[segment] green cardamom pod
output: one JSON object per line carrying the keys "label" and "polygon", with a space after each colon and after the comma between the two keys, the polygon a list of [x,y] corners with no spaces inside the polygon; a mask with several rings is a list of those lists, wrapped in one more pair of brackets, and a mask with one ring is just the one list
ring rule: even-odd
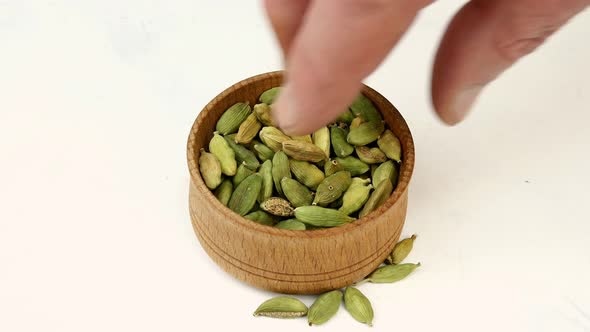
{"label": "green cardamom pod", "polygon": [[373,187],[370,183],[372,181],[369,179],[353,178],[350,186],[344,194],[343,197],[343,201],[342,205],[339,209],[339,211],[347,215],[349,215],[359,210],[367,201],[369,197],[370,192]]}
{"label": "green cardamom pod", "polygon": [[241,124],[251,114],[251,109],[248,103],[244,103],[240,102],[235,104],[226,110],[221,116],[216,125],[216,131],[223,135],[231,134],[236,132]]}
{"label": "green cardamom pod", "polygon": [[355,116],[359,116],[363,118],[364,121],[369,122],[377,121],[381,121],[382,119],[381,115],[372,102],[368,98],[361,94],[360,93],[357,97],[349,107],[352,112]]}
{"label": "green cardamom pod", "polygon": [[371,327],[374,316],[372,305],[366,296],[356,288],[350,286],[345,289],[344,295],[344,303],[345,307],[354,319]]}
{"label": "green cardamom pod", "polygon": [[402,152],[401,143],[397,137],[390,131],[392,130],[386,129],[383,133],[378,139],[377,143],[379,147],[385,154],[388,158],[393,160],[397,162],[401,162],[401,158]]}
{"label": "green cardamom pod", "polygon": [[371,212],[375,210],[385,202],[390,196],[393,190],[393,185],[389,179],[385,179],[378,184],[373,193],[372,193],[359,214],[359,217],[363,217]]}
{"label": "green cardamom pod", "polygon": [[282,150],[282,143],[292,139],[277,128],[268,126],[262,128],[259,133],[260,138],[265,145],[275,152]]}
{"label": "green cardamom pod", "polygon": [[254,171],[256,171],[260,165],[260,164],[254,153],[244,146],[235,142],[235,134],[231,134],[224,137],[226,141],[229,145],[234,151],[236,159],[237,159],[238,163],[243,164],[248,168]]}
{"label": "green cardamom pod", "polygon": [[290,167],[293,174],[298,181],[314,191],[319,184],[323,181],[325,177],[323,172],[316,166],[312,164],[305,161],[299,161],[294,159],[290,159],[289,162]]}
{"label": "green cardamom pod", "polygon": [[217,188],[215,192],[215,195],[218,200],[225,206],[227,206],[232,194],[233,190],[233,185],[231,180],[230,179],[226,179],[222,181],[222,182]]}
{"label": "green cardamom pod", "polygon": [[242,181],[235,189],[232,195],[228,204],[228,208],[237,213],[243,216],[247,214],[254,206],[262,186],[262,176],[257,173],[251,175]]}
{"label": "green cardamom pod", "polygon": [[337,312],[341,304],[343,296],[341,290],[336,290],[322,294],[318,297],[309,309],[307,316],[309,325],[320,325],[326,322],[332,318]]}
{"label": "green cardamom pod", "polygon": [[358,176],[363,174],[367,172],[370,168],[367,164],[356,158],[351,156],[341,158],[339,157],[335,159],[345,170],[350,172],[352,176]]}
{"label": "green cardamom pod", "polygon": [[272,170],[272,175],[274,184],[277,191],[280,195],[284,195],[281,185],[281,180],[284,178],[291,178],[290,163],[289,159],[286,154],[282,151],[277,151],[274,155],[272,162],[273,165]]}
{"label": "green cardamom pod", "polygon": [[391,283],[399,281],[403,279],[413,272],[417,268],[421,266],[420,262],[416,264],[410,263],[406,263],[402,264],[394,265],[389,265],[383,266],[374,271],[366,280],[372,283]]}
{"label": "green cardamom pod", "polygon": [[327,177],[322,181],[318,187],[312,204],[315,205],[325,206],[335,201],[342,196],[343,193],[347,190],[351,183],[351,176],[350,172],[346,171],[341,171]]}
{"label": "green cardamom pod", "polygon": [[317,226],[322,227],[330,227],[339,226],[344,224],[349,223],[355,220],[355,218],[350,217],[343,213],[339,211],[333,209],[316,206],[303,206],[295,209],[295,218],[309,225]]}
{"label": "green cardamom pod", "polygon": [[387,258],[387,261],[391,264],[400,264],[409,254],[413,248],[413,243],[417,237],[414,233],[410,238],[407,238],[397,243],[391,253]]}
{"label": "green cardamom pod", "polygon": [[325,153],[317,146],[312,143],[309,143],[304,141],[290,140],[286,140],[288,141],[283,141],[282,146],[283,151],[289,156],[294,159],[303,161],[318,162],[324,160],[326,157]]}
{"label": "green cardamom pod", "polygon": [[291,230],[306,230],[306,228],[305,224],[300,221],[296,219],[289,219],[280,222],[275,225],[276,228]]}
{"label": "green cardamom pod", "polygon": [[284,296],[278,296],[270,299],[264,302],[258,307],[254,313],[254,316],[262,316],[276,318],[291,318],[302,317],[306,315],[308,311],[307,307],[304,303],[297,299],[292,297]]}
{"label": "green cardamom pod", "polygon": [[345,169],[344,168],[337,160],[333,159],[331,160],[330,160],[324,164],[324,172],[326,177],[334,174],[337,172],[342,171]]}
{"label": "green cardamom pod", "polygon": [[275,87],[270,89],[269,89],[262,93],[258,100],[261,102],[269,105],[273,104],[281,90],[281,87]]}
{"label": "green cardamom pod", "polygon": [[356,153],[360,160],[368,164],[375,164],[382,163],[387,161],[387,157],[379,148],[373,147],[372,148],[365,146],[359,146],[355,148]]}
{"label": "green cardamom pod", "polygon": [[331,134],[331,138],[332,148],[337,157],[345,157],[351,155],[354,151],[354,147],[347,142],[347,136],[348,134],[346,130],[337,126],[333,126],[330,128]]}
{"label": "green cardamom pod", "polygon": [[335,122],[339,123],[343,123],[349,125],[352,121],[354,118],[354,116],[351,111],[347,109],[347,110],[340,114],[336,120]]}
{"label": "green cardamom pod", "polygon": [[275,218],[269,214],[264,211],[259,210],[259,211],[252,212],[244,216],[245,218],[264,225],[273,226],[275,223]]}
{"label": "green cardamom pod", "polygon": [[283,191],[285,196],[294,207],[306,206],[311,204],[313,200],[313,195],[311,191],[307,187],[295,180],[290,178],[285,177],[281,181],[281,187]]}
{"label": "green cardamom pod", "polygon": [[397,182],[398,175],[397,164],[390,160],[383,163],[378,166],[375,170],[372,179],[373,186],[375,187],[379,185],[379,183],[385,179],[389,179],[394,186]]}
{"label": "green cardamom pod", "polygon": [[259,174],[261,175],[263,180],[262,183],[262,187],[260,193],[258,197],[258,202],[261,203],[265,201],[272,196],[273,190],[274,189],[272,173],[272,161],[267,159],[262,165],[259,170]]}
{"label": "green cardamom pod", "polygon": [[313,140],[313,144],[314,144],[321,149],[324,153],[326,158],[330,158],[330,129],[327,128],[329,127],[322,127],[314,132],[312,136]]}
{"label": "green cardamom pod", "polygon": [[208,188],[213,189],[217,188],[221,184],[222,180],[222,175],[221,166],[219,161],[216,156],[211,153],[206,152],[203,148],[200,151],[199,163],[199,167],[201,175],[204,181]]}
{"label": "green cardamom pod", "polygon": [[272,160],[274,153],[275,152],[262,143],[258,142],[255,142],[252,146],[252,148],[260,160],[264,161],[268,160]]}
{"label": "green cardamom pod", "polygon": [[262,124],[258,120],[255,114],[250,114],[241,124],[235,137],[235,142],[241,144],[248,144],[255,138],[262,127]]}
{"label": "green cardamom pod", "polygon": [[261,123],[266,126],[274,126],[271,113],[272,112],[272,108],[267,104],[263,103],[259,104],[256,104],[253,109],[253,112],[257,118],[260,122]]}
{"label": "green cardamom pod", "polygon": [[289,217],[294,215],[294,209],[288,201],[282,198],[278,197],[271,197],[260,204],[260,208],[265,211],[273,215],[278,216],[285,217]]}
{"label": "green cardamom pod", "polygon": [[228,176],[234,176],[236,172],[237,168],[237,164],[234,151],[229,145],[223,137],[215,132],[213,137],[209,143],[209,152],[216,156],[220,163],[221,167],[222,173]]}
{"label": "green cardamom pod", "polygon": [[377,121],[373,122],[365,122],[354,128],[351,127],[349,134],[348,132],[347,141],[348,143],[357,146],[363,146],[372,143],[378,139],[385,129],[383,121]]}
{"label": "green cardamom pod", "polygon": [[255,173],[255,171],[251,170],[248,168],[243,164],[241,164],[238,168],[235,175],[232,179],[234,187],[236,187],[244,180],[251,175]]}

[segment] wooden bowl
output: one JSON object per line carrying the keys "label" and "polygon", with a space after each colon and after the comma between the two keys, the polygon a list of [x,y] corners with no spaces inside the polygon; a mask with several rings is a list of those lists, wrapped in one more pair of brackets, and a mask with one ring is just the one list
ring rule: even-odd
{"label": "wooden bowl", "polygon": [[366,276],[383,262],[398,240],[406,215],[408,186],[414,166],[414,145],[410,131],[405,121],[393,105],[373,89],[363,85],[362,93],[372,101],[382,113],[385,121],[402,143],[403,153],[398,184],[391,197],[379,208],[368,215],[347,225],[328,229],[301,231],[283,230],[255,223],[240,216],[221,204],[206,186],[199,172],[198,161],[200,148],[207,147],[218,119],[227,108],[237,102],[247,101],[254,106],[261,93],[270,88],[281,85],[283,76],[282,72],[271,72],[252,77],[235,84],[217,96],[201,111],[193,125],[188,140],[187,155],[191,181],[189,198],[190,214],[194,230],[202,246],[211,258],[224,270],[241,280],[254,286],[280,293],[313,294],[344,287]]}

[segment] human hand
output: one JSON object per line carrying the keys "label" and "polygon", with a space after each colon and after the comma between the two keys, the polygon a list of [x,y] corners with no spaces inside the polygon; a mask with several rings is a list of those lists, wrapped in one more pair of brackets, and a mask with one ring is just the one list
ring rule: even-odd
{"label": "human hand", "polygon": [[[377,67],[402,36],[420,10],[430,4],[432,0],[265,0],[266,9],[286,59],[286,84],[276,104],[275,120],[286,133],[297,135],[307,134],[335,119],[352,101],[360,89],[361,81]],[[590,0],[471,0],[456,15],[449,26],[439,48],[434,64],[431,89],[433,105],[437,114],[446,124],[453,125],[462,120],[483,88],[520,58],[534,50],[550,35],[590,4]]]}

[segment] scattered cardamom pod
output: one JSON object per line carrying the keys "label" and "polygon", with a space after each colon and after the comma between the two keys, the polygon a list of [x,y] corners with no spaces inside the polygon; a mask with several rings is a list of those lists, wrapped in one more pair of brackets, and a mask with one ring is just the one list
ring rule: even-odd
{"label": "scattered cardamom pod", "polygon": [[291,230],[306,230],[306,228],[305,224],[300,221],[296,219],[289,219],[280,222],[275,225],[276,228]]}
{"label": "scattered cardamom pod", "polygon": [[271,197],[260,204],[260,208],[265,211],[273,215],[283,217],[290,217],[294,215],[294,209],[288,201],[282,198],[278,197]]}
{"label": "scattered cardamom pod", "polygon": [[283,190],[285,196],[294,207],[306,206],[311,204],[313,200],[313,195],[311,191],[307,187],[295,180],[290,178],[284,177],[281,181],[281,187]]}
{"label": "scattered cardamom pod", "polygon": [[327,177],[322,181],[318,187],[313,201],[313,205],[325,206],[335,201],[342,196],[343,193],[347,190],[351,183],[351,176],[350,172],[346,171],[341,171]]}
{"label": "scattered cardamom pod", "polygon": [[251,109],[248,103],[239,102],[233,105],[224,112],[221,116],[216,125],[216,131],[223,135],[231,134],[236,132],[241,124],[251,113]]}
{"label": "scattered cardamom pod", "polygon": [[269,214],[264,211],[258,210],[245,215],[244,218],[254,221],[260,224],[271,226],[275,225],[275,218]]}
{"label": "scattered cardamom pod", "polygon": [[383,133],[378,139],[377,143],[379,147],[385,154],[388,158],[393,160],[397,162],[401,162],[401,153],[402,155],[401,143],[397,137],[393,133],[391,130],[387,129]]}
{"label": "scattered cardamom pod", "polygon": [[226,179],[222,181],[222,182],[217,188],[215,192],[215,195],[218,200],[225,206],[227,206],[232,194],[233,190],[233,185],[231,180],[230,179]]}
{"label": "scattered cardamom pod", "polygon": [[339,226],[354,221],[355,219],[337,210],[322,207],[318,206],[303,206],[295,209],[295,218],[309,225],[317,226],[322,227],[330,227]]}
{"label": "scattered cardamom pod", "polygon": [[356,288],[350,286],[345,289],[344,295],[344,303],[345,307],[354,319],[371,327],[374,316],[372,305],[366,296]]}
{"label": "scattered cardamom pod", "polygon": [[290,167],[293,174],[298,181],[314,191],[319,184],[323,181],[325,177],[323,172],[316,166],[312,164],[305,161],[299,161],[294,159],[290,159],[289,162]]}
{"label": "scattered cardamom pod", "polygon": [[366,146],[358,146],[355,148],[357,156],[360,160],[367,164],[376,164],[385,162],[387,159],[386,155],[378,148],[374,147],[370,148]]}
{"label": "scattered cardamom pod", "polygon": [[274,88],[269,89],[262,93],[258,100],[261,102],[269,105],[273,104],[281,90],[281,87],[272,87]]}
{"label": "scattered cardamom pod", "polygon": [[251,175],[255,173],[256,172],[246,167],[245,164],[241,164],[238,168],[235,175],[232,179],[234,187],[236,187],[245,179]]}
{"label": "scattered cardamom pod", "polygon": [[344,167],[336,160],[335,159],[331,159],[324,164],[324,172],[326,177],[331,175],[339,171],[343,171]]}
{"label": "scattered cardamom pod", "polygon": [[350,155],[354,152],[354,147],[347,142],[347,136],[348,134],[346,130],[337,126],[333,126],[330,128],[331,134],[331,139],[332,147],[336,156],[341,157],[346,157]]}
{"label": "scattered cardamom pod", "polygon": [[343,201],[342,205],[339,209],[339,211],[347,215],[349,215],[359,210],[367,201],[369,197],[370,192],[373,187],[370,183],[372,181],[369,179],[363,179],[356,177],[352,179],[351,184],[343,196]]}
{"label": "scattered cardamom pod", "polygon": [[387,258],[388,264],[400,264],[409,254],[413,247],[413,243],[417,237],[414,233],[410,238],[407,238],[397,243],[391,253]]}
{"label": "scattered cardamom pod", "polygon": [[292,297],[284,296],[279,296],[270,299],[264,302],[258,307],[254,313],[254,316],[262,316],[276,318],[291,318],[302,317],[306,315],[308,311],[307,307],[304,303],[297,299]]}
{"label": "scattered cardamom pod", "polygon": [[405,264],[391,265],[386,265],[379,268],[369,275],[366,280],[372,283],[391,283],[399,281],[403,279],[413,272],[417,268],[421,266],[420,262],[416,264],[410,263],[403,263]]}
{"label": "scattered cardamom pod", "polygon": [[228,176],[234,176],[236,172],[237,168],[237,164],[234,151],[229,145],[223,137],[217,133],[214,133],[213,137],[209,143],[209,152],[216,156],[220,163],[222,173]]}
{"label": "scattered cardamom pod", "polygon": [[285,141],[291,140],[291,138],[278,129],[278,128],[267,126],[261,129],[259,133],[260,138],[265,145],[275,152],[282,150],[282,143]]}
{"label": "scattered cardamom pod", "polygon": [[380,121],[376,121],[374,122],[365,122],[361,124],[355,128],[351,128],[347,137],[347,143],[357,146],[363,146],[372,143],[378,139],[385,129],[384,122]]}
{"label": "scattered cardamom pod", "polygon": [[253,112],[257,118],[259,122],[263,124],[265,126],[274,126],[271,113],[272,109],[269,105],[264,103],[259,103],[261,104],[256,104],[253,109]]}
{"label": "scattered cardamom pod", "polygon": [[221,166],[219,160],[211,153],[206,152],[203,148],[200,152],[199,162],[199,166],[201,175],[204,181],[208,188],[213,189],[217,188],[221,184],[222,180],[221,173],[222,175]]}
{"label": "scattered cardamom pod", "polygon": [[385,179],[389,179],[394,186],[397,182],[398,175],[397,164],[390,160],[381,164],[376,168],[372,177],[372,183],[375,188],[379,183]]}
{"label": "scattered cardamom pod", "polygon": [[273,185],[272,166],[272,161],[267,159],[262,165],[259,170],[259,174],[261,175],[263,180],[261,190],[259,195],[257,199],[260,204],[265,201],[271,197],[274,189]]}
{"label": "scattered cardamom pod", "polygon": [[235,142],[235,134],[231,134],[224,137],[229,146],[234,150],[235,156],[239,164],[244,164],[248,168],[256,172],[260,164],[254,153],[244,146]]}
{"label": "scattered cardamom pod", "polygon": [[325,159],[327,157],[322,150],[317,146],[312,143],[309,143],[304,141],[290,140],[286,140],[288,141],[283,141],[282,146],[283,151],[289,156],[294,159],[302,161],[318,162]]}
{"label": "scattered cardamom pod", "polygon": [[262,125],[258,120],[255,114],[250,114],[241,124],[235,137],[235,142],[242,144],[248,144],[257,136],[259,132],[262,127]]}
{"label": "scattered cardamom pod", "polygon": [[335,290],[323,294],[318,297],[309,309],[307,314],[308,320],[308,325],[320,325],[326,322],[332,318],[337,312],[341,304],[343,296],[341,290]]}
{"label": "scattered cardamom pod", "polygon": [[321,149],[324,153],[326,158],[330,158],[330,129],[327,128],[329,127],[322,127],[314,132],[312,138],[313,136],[313,144],[314,144]]}
{"label": "scattered cardamom pod", "polygon": [[367,172],[370,168],[368,165],[357,158],[350,156],[341,158],[339,157],[335,159],[345,170],[350,172],[352,176],[358,176],[363,174]]}
{"label": "scattered cardamom pod", "polygon": [[361,218],[373,211],[383,204],[390,196],[393,190],[393,185],[389,179],[385,179],[378,184],[373,193],[372,193],[359,214]]}
{"label": "scattered cardamom pod", "polygon": [[273,165],[272,170],[272,175],[274,184],[277,191],[280,195],[285,196],[281,186],[281,180],[284,178],[291,178],[290,162],[288,156],[282,151],[278,151],[280,152],[275,153],[272,162]]}
{"label": "scattered cardamom pod", "polygon": [[254,206],[262,186],[262,176],[257,173],[251,175],[242,181],[235,189],[232,195],[228,204],[228,208],[242,216],[246,215]]}

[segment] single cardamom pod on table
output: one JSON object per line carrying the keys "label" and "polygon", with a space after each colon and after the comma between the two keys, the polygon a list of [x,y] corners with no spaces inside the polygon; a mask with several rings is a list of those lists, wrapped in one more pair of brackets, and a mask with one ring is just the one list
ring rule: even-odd
{"label": "single cardamom pod on table", "polygon": [[268,300],[264,302],[258,307],[254,313],[254,316],[262,316],[276,318],[291,318],[302,317],[306,315],[308,311],[307,307],[304,303],[297,299],[292,297],[284,296],[279,296]]}
{"label": "single cardamom pod on table", "polygon": [[407,238],[397,243],[391,253],[387,258],[387,261],[391,264],[400,264],[409,254],[413,248],[413,243],[417,237],[414,233],[410,238]]}
{"label": "single cardamom pod on table", "polygon": [[374,316],[373,308],[371,304],[367,297],[355,287],[350,286],[346,288],[344,295],[344,303],[345,307],[354,319],[371,327]]}
{"label": "single cardamom pod on table", "polygon": [[323,324],[332,318],[337,312],[341,304],[343,296],[341,290],[336,290],[320,295],[311,306],[308,311],[308,325],[319,325]]}

